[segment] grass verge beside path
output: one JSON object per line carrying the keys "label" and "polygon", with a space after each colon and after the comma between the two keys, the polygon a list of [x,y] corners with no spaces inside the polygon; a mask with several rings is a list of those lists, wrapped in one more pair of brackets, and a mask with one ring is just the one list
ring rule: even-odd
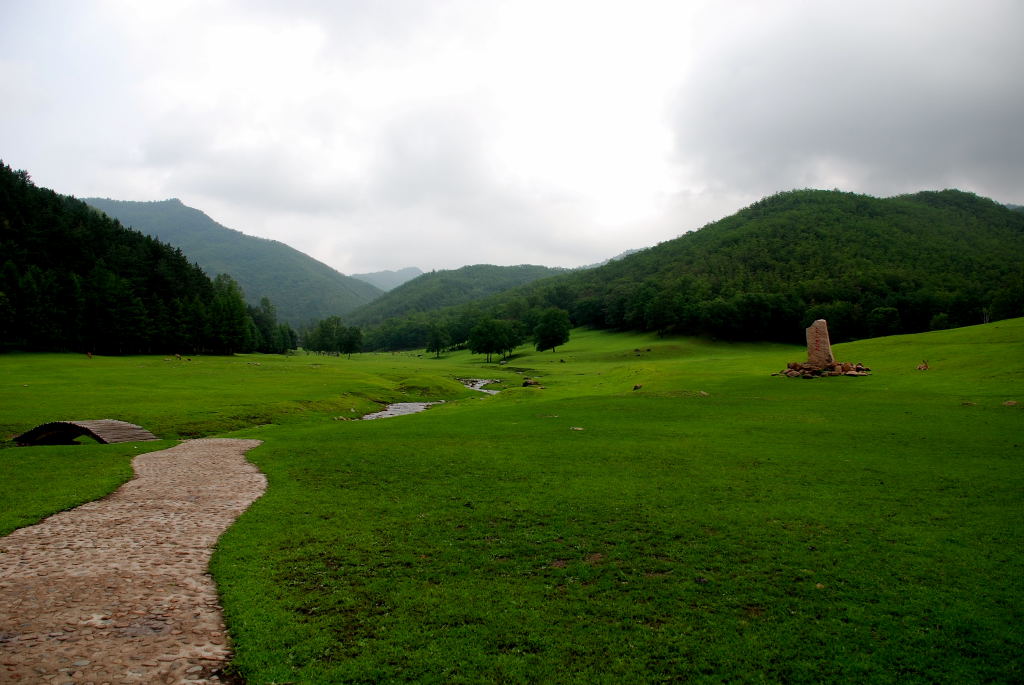
{"label": "grass verge beside path", "polygon": [[[803,353],[784,346],[727,346],[585,332],[556,354],[523,354],[507,366],[541,379],[546,390],[517,388],[485,401],[461,401],[417,416],[379,422],[273,427],[250,432],[268,442],[250,455],[269,478],[269,492],[224,536],[212,562],[237,650],[236,668],[254,682],[604,682],[703,681],[1006,682],[1024,678],[1021,591],[1024,489],[1022,409],[1010,405],[1024,365],[1024,321],[838,346],[837,355],[875,367],[873,377],[801,381],[767,376]],[[929,356],[933,371],[917,373],[913,366]]]}
{"label": "grass verge beside path", "polygon": [[[136,454],[170,447],[173,439],[216,435],[247,426],[308,421],[335,424],[335,418],[348,418],[379,409],[386,402],[478,396],[451,378],[430,373],[416,355],[359,355],[350,360],[318,356],[241,355],[232,357],[195,357],[190,360],[148,356],[88,358],[77,354],[0,354],[0,445],[8,449],[0,449],[0,536],[50,515],[108,495],[132,476],[131,459]],[[51,420],[114,418],[139,424],[167,441],[103,446],[85,437],[75,446],[14,447],[9,438]]]}
{"label": "grass verge beside path", "polygon": [[0,450],[0,537],[18,528],[33,524],[58,511],[67,510],[108,495],[133,476],[131,461],[136,455],[167,448],[173,444],[169,441],[101,445],[97,443],[68,446],[29,447]]}

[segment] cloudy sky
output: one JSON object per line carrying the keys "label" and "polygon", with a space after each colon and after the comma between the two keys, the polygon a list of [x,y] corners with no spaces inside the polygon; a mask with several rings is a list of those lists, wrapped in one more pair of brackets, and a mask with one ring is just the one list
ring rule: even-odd
{"label": "cloudy sky", "polygon": [[882,196],[955,186],[1004,202],[1024,204],[1024,3],[1019,0],[828,1],[486,0],[0,0],[0,159],[61,193],[132,200],[180,199],[231,228],[288,243],[347,274],[417,265],[425,270],[477,263],[579,266],[675,237],[779,190],[831,187]]}

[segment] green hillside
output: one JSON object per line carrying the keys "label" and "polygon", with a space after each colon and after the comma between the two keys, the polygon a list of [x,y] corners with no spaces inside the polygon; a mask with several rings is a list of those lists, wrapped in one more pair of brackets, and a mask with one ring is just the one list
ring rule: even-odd
{"label": "green hillside", "polygon": [[387,319],[473,302],[539,279],[563,273],[563,269],[532,265],[500,266],[482,264],[467,266],[453,270],[431,271],[401,285],[350,315],[349,320],[357,325],[368,325],[377,324]]}
{"label": "green hillside", "polygon": [[826,318],[838,339],[962,326],[1021,314],[1024,301],[1021,278],[1024,265],[1024,217],[990,200],[958,191],[927,192],[885,199],[832,191],[796,191],[771,196],[719,222],[573,279],[574,315],[578,322],[600,327],[698,332],[734,339],[781,339],[807,319]]}
{"label": "green hillside", "polygon": [[205,214],[174,199],[154,202],[135,202],[86,197],[85,202],[128,225],[177,247],[209,274],[228,273],[239,283],[249,303],[255,305],[265,296],[276,305],[279,319],[296,326],[329,316],[345,314],[375,299],[382,291],[366,282],[343,275],[326,265],[280,242],[249,236],[218,224]]}
{"label": "green hillside", "polygon": [[[797,341],[810,320],[826,318],[835,341],[941,329],[1024,315],[1024,216],[990,200],[960,191],[927,192],[884,199],[835,191],[800,190],[770,196],[720,221],[600,267],[540,280],[473,305],[486,315],[526,322],[539,308],[554,306],[568,310],[574,324],[599,328],[703,335],[720,339]],[[423,337],[426,322],[447,325],[455,342],[467,312],[456,308],[388,323],[386,335],[370,334],[370,340],[408,344]]]}

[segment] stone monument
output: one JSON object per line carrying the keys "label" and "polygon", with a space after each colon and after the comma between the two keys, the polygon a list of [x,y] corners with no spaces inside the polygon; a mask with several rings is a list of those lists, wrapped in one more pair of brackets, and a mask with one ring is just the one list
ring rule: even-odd
{"label": "stone monument", "polygon": [[826,319],[819,319],[806,329],[807,351],[808,358],[807,362],[792,362],[788,364],[787,368],[775,374],[792,378],[803,378],[808,379],[826,376],[869,376],[871,369],[860,363],[837,362],[833,356],[829,338]]}
{"label": "stone monument", "polygon": [[808,358],[807,364],[819,368],[824,368],[833,364],[835,360],[831,349],[826,319],[817,319],[806,330],[806,335]]}

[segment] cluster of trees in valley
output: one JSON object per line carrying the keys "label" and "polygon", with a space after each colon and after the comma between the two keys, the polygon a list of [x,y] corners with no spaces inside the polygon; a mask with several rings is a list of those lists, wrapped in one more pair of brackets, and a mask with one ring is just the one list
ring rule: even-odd
{"label": "cluster of trees in valley", "polygon": [[247,306],[236,282],[226,274],[211,279],[178,250],[127,228],[78,200],[35,185],[27,172],[0,163],[0,348],[8,350],[96,352],[102,354],[157,353],[226,353],[250,351],[281,351],[297,345],[297,337],[290,327],[278,323],[273,306],[267,300],[259,307]]}
{"label": "cluster of trees in valley", "polygon": [[426,350],[439,356],[441,352],[454,347],[467,347],[472,353],[485,355],[488,363],[496,353],[507,358],[520,346],[531,340],[538,351],[553,350],[569,341],[571,326],[567,311],[556,308],[548,308],[538,314],[533,326],[521,321],[502,318],[484,317],[479,319],[468,330],[467,338],[453,345],[447,328],[438,324],[432,325],[429,330]]}
{"label": "cluster of trees in valley", "polygon": [[424,349],[428,352],[437,355],[450,350],[468,349],[474,353],[486,355],[488,361],[496,354],[506,358],[517,348],[529,342],[539,351],[552,350],[568,341],[573,324],[567,311],[559,307],[537,306],[516,316],[509,315],[508,310],[501,307],[483,307],[469,305],[433,313],[422,313],[410,317],[389,319],[379,326],[369,329],[365,336],[365,348],[371,350],[395,350]]}
{"label": "cluster of trees in valley", "polygon": [[351,356],[351,354],[361,352],[363,348],[363,341],[362,330],[356,326],[345,326],[340,316],[331,316],[316,322],[303,330],[301,337],[302,345],[305,350],[326,354]]}

